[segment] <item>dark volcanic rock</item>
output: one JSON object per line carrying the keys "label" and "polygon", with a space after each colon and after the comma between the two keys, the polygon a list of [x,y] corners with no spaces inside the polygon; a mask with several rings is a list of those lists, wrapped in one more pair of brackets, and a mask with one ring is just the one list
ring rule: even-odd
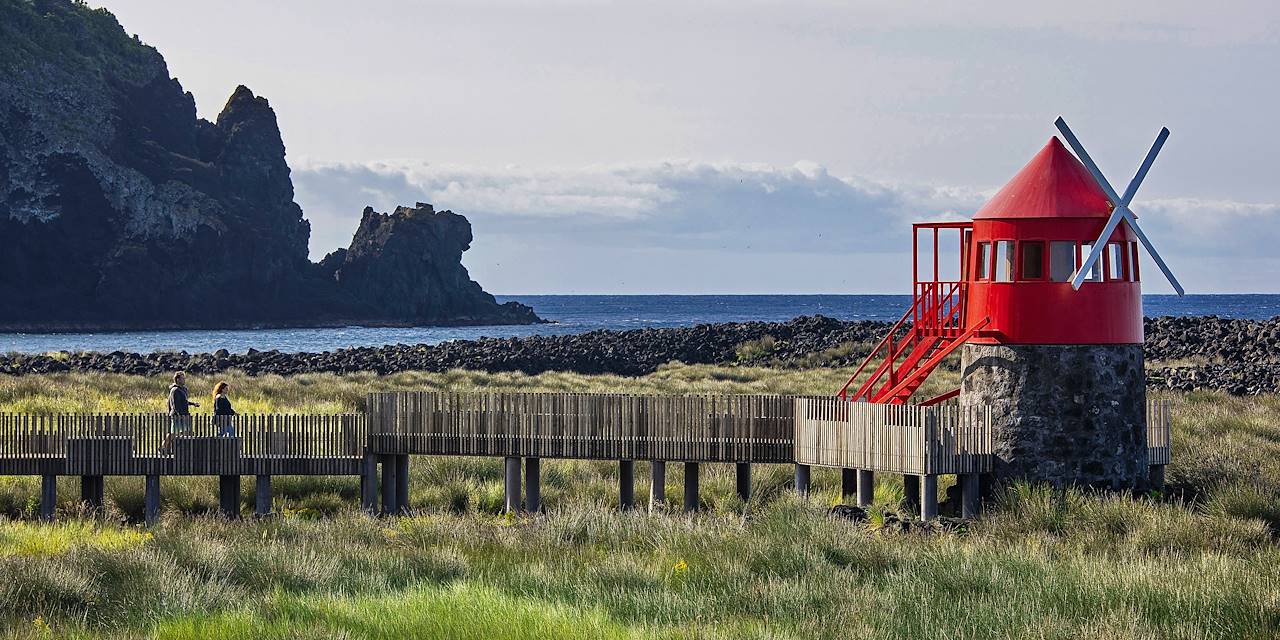
{"label": "dark volcanic rock", "polygon": [[1167,317],[1146,319],[1146,343],[1144,348],[1148,362],[1148,386],[1183,391],[1202,389],[1216,389],[1239,395],[1248,395],[1280,392],[1280,317],[1260,321],[1206,317]]}
{"label": "dark volcanic rock", "polygon": [[[334,279],[345,294],[361,305],[384,310],[395,317],[414,318],[426,322],[454,322],[467,319],[482,321],[493,318],[496,310],[509,313],[510,322],[532,322],[537,320],[528,308],[512,303],[500,306],[470,278],[461,263],[462,253],[468,249],[472,240],[471,224],[463,217],[448,211],[436,213],[429,203],[417,203],[416,207],[399,207],[391,214],[381,214],[367,207],[349,249],[329,256],[321,263],[323,269],[332,269]],[[421,251],[424,246],[434,247],[432,252]],[[440,315],[440,310],[449,310],[448,315]]]}
{"label": "dark volcanic rock", "polygon": [[445,371],[458,368],[488,371],[522,371],[528,373],[571,371],[593,374],[645,375],[672,361],[694,364],[738,363],[738,346],[768,336],[778,339],[774,352],[782,359],[774,363],[785,367],[798,345],[838,345],[851,339],[859,343],[888,329],[888,324],[876,322],[843,322],[821,317],[801,317],[785,323],[731,323],[680,328],[625,331],[597,331],[584,334],[449,342],[433,345],[393,345],[344,349],[320,353],[283,353],[273,350],[234,354],[222,352],[212,354],[160,353],[145,354],[113,353],[10,354],[0,356],[0,373],[21,374],[60,370],[93,371],[155,375],[180,369],[205,374],[236,368],[251,375],[370,371],[384,374],[402,371]]}
{"label": "dark volcanic rock", "polygon": [[1143,489],[1148,475],[1143,357],[1141,345],[1005,345],[965,344],[962,351],[961,406],[992,406],[991,438],[994,455],[994,477],[1003,484],[1020,480],[1057,486],[1088,486],[1107,489]]}
{"label": "dark volcanic rock", "polygon": [[[206,374],[236,368],[249,374],[372,371],[384,374],[401,371],[444,371],[456,368],[489,371],[521,371],[532,373],[557,370],[596,374],[644,375],[671,361],[693,364],[733,364],[799,368],[815,366],[855,367],[889,328],[889,323],[870,321],[845,322],[815,315],[780,323],[730,323],[679,328],[624,331],[599,331],[576,335],[446,342],[438,345],[392,345],[308,353],[250,350],[244,354],[199,354],[175,353],[135,354],[64,353],[55,355],[0,354],[0,375],[75,370],[157,375],[182,368]],[[1170,350],[1200,359],[1206,347],[1197,327],[1203,324],[1205,333],[1217,332],[1218,318],[1176,319],[1181,332],[1170,335],[1163,320],[1148,320],[1147,387],[1183,390],[1218,389],[1238,394],[1280,393],[1280,339],[1262,338],[1262,357],[1220,357],[1213,363],[1167,365],[1151,354]],[[1234,324],[1244,335],[1267,335],[1275,320]],[[747,350],[743,344],[758,345],[766,338],[773,344],[766,350]],[[1219,340],[1230,343],[1236,339],[1226,335]]]}
{"label": "dark volcanic rock", "polygon": [[[0,327],[37,329],[327,324],[345,322],[392,324],[533,322],[537,318],[525,307],[498,306],[462,269],[459,235],[423,233],[421,225],[391,225],[379,238],[397,251],[368,253],[359,263],[371,276],[397,271],[415,287],[386,284],[401,295],[355,297],[335,282],[333,264],[314,265],[307,259],[310,226],[296,202],[279,127],[269,103],[243,86],[237,87],[214,123],[198,119],[193,98],[170,74],[160,52],[127,35],[109,12],[69,0],[0,0],[0,301]],[[396,262],[395,270],[378,263],[385,257]],[[411,253],[424,258],[415,263],[402,258]]]}

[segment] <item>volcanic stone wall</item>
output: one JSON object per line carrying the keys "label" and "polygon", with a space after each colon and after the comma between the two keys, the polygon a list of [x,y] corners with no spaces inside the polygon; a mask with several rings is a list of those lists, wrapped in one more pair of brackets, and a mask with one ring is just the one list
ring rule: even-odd
{"label": "volcanic stone wall", "polygon": [[1112,489],[1145,488],[1148,470],[1145,428],[1145,393],[1142,345],[967,345],[963,348],[961,369],[963,376],[960,399],[962,405],[991,405],[993,409],[993,443],[996,456],[994,473],[998,481],[1024,480],[1056,486],[1083,486]]}

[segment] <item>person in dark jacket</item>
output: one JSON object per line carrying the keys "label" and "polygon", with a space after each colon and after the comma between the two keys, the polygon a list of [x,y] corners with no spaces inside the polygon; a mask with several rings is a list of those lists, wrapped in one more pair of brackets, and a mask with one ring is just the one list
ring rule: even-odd
{"label": "person in dark jacket", "polygon": [[174,437],[179,433],[190,433],[192,429],[190,406],[199,407],[200,405],[189,400],[188,390],[185,384],[185,373],[180,371],[173,374],[173,383],[169,386],[168,403],[168,411],[171,421],[170,431],[162,447],[162,453],[170,453]]}
{"label": "person in dark jacket", "polygon": [[228,396],[229,386],[225,381],[220,381],[214,386],[213,395],[214,421],[218,428],[218,436],[235,437],[236,433],[231,417],[236,415]]}

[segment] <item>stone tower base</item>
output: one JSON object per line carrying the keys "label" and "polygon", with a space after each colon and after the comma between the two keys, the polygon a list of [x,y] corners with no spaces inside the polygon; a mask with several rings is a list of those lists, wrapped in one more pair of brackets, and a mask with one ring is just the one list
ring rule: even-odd
{"label": "stone tower base", "polygon": [[1077,486],[1117,489],[1140,489],[1146,487],[1148,474],[1145,419],[1145,377],[1142,345],[988,345],[968,344],[963,347],[961,405],[990,404],[993,414],[994,476],[999,483],[1023,480],[1060,487]]}

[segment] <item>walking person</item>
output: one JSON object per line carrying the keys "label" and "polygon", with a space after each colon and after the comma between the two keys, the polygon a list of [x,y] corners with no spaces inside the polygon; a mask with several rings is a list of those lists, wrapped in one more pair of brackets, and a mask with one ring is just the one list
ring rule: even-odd
{"label": "walking person", "polygon": [[185,373],[180,371],[173,374],[173,383],[169,386],[168,405],[168,410],[170,418],[170,430],[161,449],[161,454],[168,455],[172,453],[173,439],[180,433],[189,434],[192,430],[192,420],[189,407],[199,407],[199,404],[189,400],[188,390],[185,384]]}
{"label": "walking person", "polygon": [[231,417],[237,415],[228,396],[229,386],[227,382],[221,381],[215,385],[213,392],[213,399],[214,421],[218,428],[218,436],[236,437],[236,431]]}

